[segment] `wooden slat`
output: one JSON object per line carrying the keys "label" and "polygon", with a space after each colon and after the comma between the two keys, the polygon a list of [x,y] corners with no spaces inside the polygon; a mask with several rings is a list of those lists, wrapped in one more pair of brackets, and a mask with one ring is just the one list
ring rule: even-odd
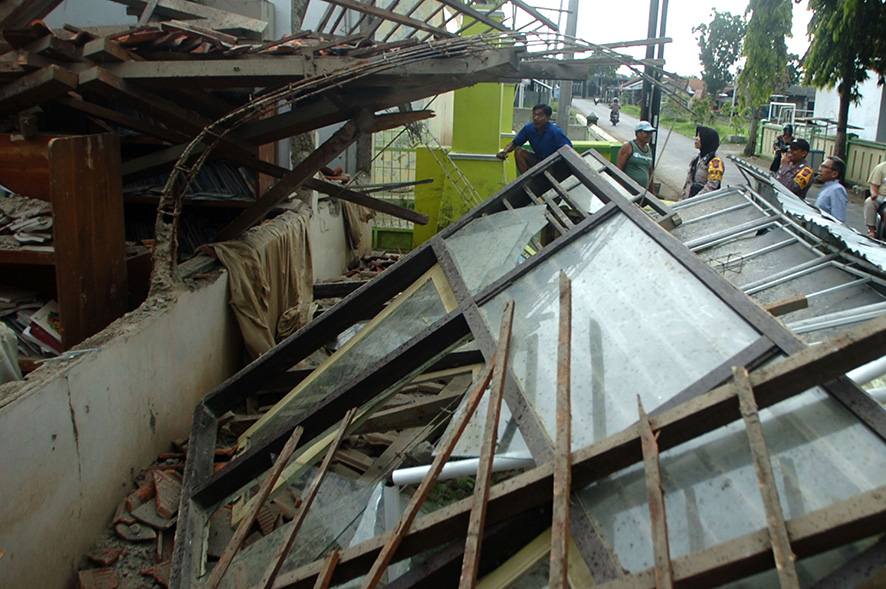
{"label": "wooden slat", "polygon": [[337,5],[341,7],[353,10],[415,29],[431,33],[441,38],[449,38],[455,35],[443,29],[426,24],[425,22],[414,19],[361,2],[353,0],[326,0],[331,4]]}
{"label": "wooden slat", "polygon": [[653,546],[655,579],[657,589],[672,589],[674,585],[674,577],[670,557],[667,530],[665,505],[662,489],[662,481],[658,446],[648,417],[643,407],[641,399],[637,396],[639,416],[638,428],[641,442],[646,477],[647,497],[649,507]]}
{"label": "wooden slat", "polygon": [[546,205],[545,217],[553,228],[561,235],[565,234],[568,230],[567,228],[572,226],[571,222],[560,209],[553,204],[548,202],[550,199],[545,200],[534,193],[528,185],[524,184],[522,188],[534,203]]}
{"label": "wooden slat", "polygon": [[471,375],[455,376],[440,393],[427,399],[422,399],[397,407],[379,412],[370,417],[357,429],[356,433],[379,431],[386,431],[424,425],[434,419],[440,411],[464,395],[471,382]]}
{"label": "wooden slat", "polygon": [[118,43],[105,37],[102,37],[88,42],[82,49],[81,54],[83,58],[98,64],[117,63],[128,61],[132,59],[132,57],[127,50]]}
{"label": "wooden slat", "polygon": [[764,305],[765,310],[774,316],[779,316],[798,310],[808,308],[808,299],[803,295],[799,295],[785,299]]}
{"label": "wooden slat", "polygon": [[54,99],[77,87],[78,76],[57,65],[51,65],[0,87],[0,112],[12,112],[37,106]]}
{"label": "wooden slat", "polygon": [[157,138],[177,143],[189,140],[189,136],[172,129],[152,124],[148,121],[123,114],[119,112],[84,100],[80,98],[69,95],[56,100],[56,102],[89,115],[109,121],[126,128]]}
{"label": "wooden slat", "polygon": [[315,584],[313,589],[327,589],[329,586],[331,578],[337,564],[340,559],[341,555],[340,551],[336,550],[331,550],[325,557],[323,561],[323,566]]}
{"label": "wooden slat", "polygon": [[747,370],[741,367],[734,367],[733,372],[742,414],[750,444],[764,507],[767,515],[767,526],[780,584],[783,589],[799,589],[800,585],[795,564],[795,558],[788,535],[771,464],[769,454]]}
{"label": "wooden slat", "polygon": [[438,451],[429,471],[410,501],[397,525],[388,537],[373,564],[371,569],[364,580],[363,589],[370,589],[377,586],[386,568],[418,513],[419,509],[430,492],[443,466],[449,459],[457,441],[466,427],[492,377],[494,361],[488,365],[471,394],[466,405],[464,413],[459,417],[443,444]]}
{"label": "wooden slat", "polygon": [[572,322],[571,281],[561,269],[559,277],[560,291],[558,346],[557,362],[556,443],[554,463],[553,511],[549,581],[549,588],[554,589],[568,589],[568,558],[570,539],[571,454],[571,328]]}
{"label": "wooden slat", "polygon": [[556,178],[551,174],[550,170],[544,170],[545,177],[550,181],[553,188],[568,205],[583,219],[588,217],[589,213],[582,208],[569,194]]}
{"label": "wooden slat", "polygon": [[507,374],[511,332],[514,312],[514,301],[508,301],[504,307],[499,340],[500,344],[493,370],[493,376],[476,479],[472,500],[471,514],[469,519],[460,584],[461,589],[470,589],[476,585],[491,477],[496,444],[498,437],[498,428],[503,392]]}
{"label": "wooden slat", "polygon": [[[154,9],[154,14],[175,19],[200,19],[204,26],[221,31],[242,31],[252,38],[260,39],[268,29],[268,23],[262,20],[243,16],[230,12],[186,0],[159,0]],[[142,14],[152,0],[113,0],[116,2],[128,6],[137,11],[135,14]]]}
{"label": "wooden slat", "polygon": [[484,13],[476,10],[464,3],[453,0],[439,0],[439,2],[464,15],[469,18],[483,23],[493,29],[504,32],[511,32],[510,28],[505,26],[501,23],[491,18]]}
{"label": "wooden slat", "polygon": [[314,178],[310,178],[303,183],[305,187],[327,195],[342,199],[377,211],[421,225],[426,225],[429,220],[428,216],[370,196],[335,184]]}
{"label": "wooden slat", "polygon": [[256,499],[247,514],[241,521],[234,534],[229,541],[221,557],[213,569],[208,580],[205,585],[205,589],[216,589],[247,536],[250,530],[282,471],[291,457],[303,432],[302,427],[296,427],[280,454],[275,461],[271,470],[259,488]]}
{"label": "wooden slat", "polygon": [[319,468],[311,482],[310,488],[302,498],[302,502],[295,517],[291,522],[282,542],[278,546],[270,563],[257,586],[262,589],[270,589],[280,571],[309,510],[327,472],[334,456],[340,445],[359,408],[355,407],[347,412],[341,422],[335,438],[331,444]]}

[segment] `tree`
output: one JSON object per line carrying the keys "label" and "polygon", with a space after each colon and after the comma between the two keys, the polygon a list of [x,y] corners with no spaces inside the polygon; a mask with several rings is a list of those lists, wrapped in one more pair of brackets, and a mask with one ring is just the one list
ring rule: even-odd
{"label": "tree", "polygon": [[726,12],[722,13],[713,8],[714,19],[709,23],[698,25],[691,30],[698,35],[699,54],[700,62],[704,66],[703,80],[708,94],[714,97],[729,84],[733,81],[734,77],[731,68],[741,56],[742,41],[746,31],[746,25],[743,17]]}
{"label": "tree", "polygon": [[850,103],[859,101],[858,85],[868,78],[868,70],[872,70],[883,76],[886,63],[886,48],[884,44],[884,27],[886,23],[886,11],[882,0],[810,0],[809,6],[814,11],[808,27],[810,47],[804,60],[805,83],[818,88],[831,88],[837,85],[840,101],[834,154],[845,159],[846,147],[846,133]]}
{"label": "tree", "polygon": [[789,61],[785,38],[791,35],[792,17],[792,0],[750,0],[746,13],[751,13],[744,44],[745,66],[738,77],[738,85],[741,91],[741,105],[750,106],[753,114],[751,118],[748,142],[744,149],[744,155],[749,156],[754,154],[761,111],[760,107],[768,101],[775,88],[787,86],[789,74],[788,67]]}

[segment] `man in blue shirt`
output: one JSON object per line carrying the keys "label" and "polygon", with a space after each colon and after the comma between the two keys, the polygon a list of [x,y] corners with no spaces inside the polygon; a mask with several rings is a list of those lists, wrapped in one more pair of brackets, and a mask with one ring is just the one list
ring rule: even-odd
{"label": "man in blue shirt", "polygon": [[[508,153],[515,150],[515,160],[519,173],[523,174],[540,161],[548,157],[564,145],[572,146],[572,143],[560,127],[550,121],[552,110],[548,104],[539,104],[533,107],[532,116],[532,122],[525,125],[508,145],[497,154],[498,159],[506,160]],[[517,147],[524,145],[528,141],[532,148],[532,152]]]}
{"label": "man in blue shirt", "polygon": [[845,170],[845,161],[835,156],[827,158],[819,167],[819,181],[824,183],[815,202],[815,206],[822,211],[827,213],[841,222],[845,222],[848,199],[848,195],[845,189],[841,184]]}

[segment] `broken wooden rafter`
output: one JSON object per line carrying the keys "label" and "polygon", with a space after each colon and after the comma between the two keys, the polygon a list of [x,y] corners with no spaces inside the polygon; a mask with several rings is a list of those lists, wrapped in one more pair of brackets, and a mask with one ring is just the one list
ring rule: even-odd
{"label": "broken wooden rafter", "polygon": [[62,3],[63,0],[4,0],[0,5],[0,30],[5,29],[18,29],[27,27],[33,21],[43,19],[55,8]]}
{"label": "broken wooden rafter", "polygon": [[766,516],[770,540],[781,589],[799,589],[800,585],[795,564],[795,556],[792,551],[778,493],[767,446],[747,370],[740,367],[733,367],[735,387],[737,388],[741,411],[749,441]]}
{"label": "broken wooden rafter", "polygon": [[643,407],[641,399],[638,394],[638,404],[639,420],[638,425],[646,476],[647,500],[649,508],[654,560],[655,583],[657,589],[673,589],[674,581],[669,549],[666,511],[662,487],[662,477],[658,446],[648,416]]}
{"label": "broken wooden rafter", "polygon": [[275,206],[288,197],[308,179],[336,157],[355,141],[363,133],[372,133],[428,118],[428,111],[421,111],[382,115],[377,116],[364,110],[330,137],[327,141],[300,163],[288,174],[281,179],[252,205],[237,217],[216,237],[215,241],[222,241],[234,238],[260,220]]}
{"label": "broken wooden rafter", "polygon": [[338,198],[399,218],[421,225],[426,225],[430,219],[427,215],[402,207],[332,183],[314,178],[310,178],[303,183],[305,187],[330,196]]}
{"label": "broken wooden rafter", "polygon": [[[247,17],[209,6],[185,0],[159,0],[156,4],[153,11],[154,15],[167,18],[188,20],[199,19],[202,26],[224,32],[231,32],[255,39],[261,39],[268,30],[268,23],[264,20]],[[150,4],[154,0],[111,0],[117,3],[125,5],[136,15],[143,15]]]}
{"label": "broken wooden rafter", "polygon": [[[760,369],[749,375],[758,406],[764,408],[788,399],[879,357],[886,346],[886,316],[870,321],[813,348],[807,348],[775,364]],[[886,489],[879,489],[826,509],[800,517],[786,523],[797,556],[816,553],[841,544],[844,536],[859,539],[881,531],[886,522]],[[651,418],[651,425],[658,433],[659,452],[669,449],[741,418],[736,387],[729,383]],[[573,453],[573,485],[581,488],[642,460],[641,442],[637,428],[630,428]],[[500,522],[518,513],[549,502],[553,485],[553,464],[549,462],[491,488],[489,503],[489,524]],[[711,549],[721,556],[708,559],[696,553],[674,561],[675,582],[689,575],[704,575],[714,562],[729,562],[732,579],[743,575],[742,563],[746,561],[765,565],[772,562],[767,530],[760,531]],[[462,500],[416,521],[406,535],[402,557],[407,557],[464,535],[470,505],[468,500]],[[375,538],[343,552],[339,570],[348,570],[348,575],[333,576],[339,584],[365,571],[379,554],[383,539]],[[309,587],[318,570],[318,563],[312,563],[280,577],[278,589]],[[625,577],[625,585],[613,580],[612,587],[633,587],[638,575]],[[794,528],[808,536],[808,544],[799,543]],[[641,574],[654,587],[654,573],[649,571]],[[833,521],[836,528],[831,530],[829,521]]]}
{"label": "broken wooden rafter", "polygon": [[77,87],[77,75],[60,66],[51,65],[43,69],[24,76],[19,79],[4,85],[0,90],[0,112],[13,112],[37,106],[63,95]]}
{"label": "broken wooden rafter", "polygon": [[341,421],[336,435],[329,447],[323,461],[312,479],[309,489],[304,495],[295,518],[290,523],[283,539],[278,546],[269,564],[257,586],[260,589],[270,589],[281,569],[289,552],[325,477],[335,455],[359,408],[355,407],[347,412]]}
{"label": "broken wooden rafter", "polygon": [[434,420],[440,411],[449,406],[455,401],[463,396],[471,380],[471,375],[455,376],[440,393],[432,397],[411,402],[391,409],[380,411],[367,418],[355,432],[359,433],[396,430],[412,427],[422,426]]}
{"label": "broken wooden rafter", "polygon": [[571,368],[572,302],[571,282],[561,269],[559,276],[559,302],[557,366],[556,413],[556,424],[557,428],[553,479],[553,514],[551,540],[549,587],[553,589],[567,589],[569,586],[567,577],[568,567],[571,478]]}
{"label": "broken wooden rafter", "polygon": [[476,585],[480,560],[480,553],[484,531],[487,505],[496,445],[503,392],[507,378],[511,334],[514,312],[514,301],[509,301],[505,306],[502,317],[498,349],[493,368],[493,376],[487,408],[486,418],[475,484],[472,496],[472,503],[466,538],[464,557],[460,580],[460,589],[471,589]]}
{"label": "broken wooden rafter", "polygon": [[[479,11],[464,3],[454,0],[437,0],[442,4],[463,15],[488,26],[489,28],[497,31],[510,33],[512,29],[491,18],[484,12]],[[467,23],[463,25],[462,30],[473,25],[475,23]]]}
{"label": "broken wooden rafter", "polygon": [[353,10],[418,30],[431,33],[441,38],[449,38],[455,35],[443,29],[429,25],[422,21],[401,15],[391,11],[382,9],[372,5],[354,0],[325,0],[330,4]]}

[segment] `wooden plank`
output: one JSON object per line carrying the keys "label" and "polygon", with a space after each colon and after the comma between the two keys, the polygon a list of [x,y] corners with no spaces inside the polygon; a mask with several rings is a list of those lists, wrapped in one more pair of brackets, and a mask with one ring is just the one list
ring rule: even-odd
{"label": "wooden plank", "polygon": [[[817,346],[805,349],[775,364],[757,370],[749,376],[759,408],[769,407],[879,357],[886,346],[886,316],[868,322]],[[652,425],[658,432],[659,451],[669,449],[741,418],[735,385],[730,383],[653,418]],[[584,487],[642,459],[641,442],[636,428],[630,428],[573,453],[573,487]],[[488,522],[494,523],[512,515],[535,507],[550,499],[553,482],[553,464],[544,463],[532,470],[493,487],[490,491]],[[469,510],[468,501],[460,501],[417,521],[404,538],[403,556],[409,556],[463,535]],[[339,584],[364,572],[382,549],[382,539],[374,539],[343,552],[339,572],[346,568],[350,573],[335,577]],[[280,589],[310,586],[317,571],[316,565],[307,565],[280,578]],[[886,489],[881,489],[876,496],[881,504],[865,518],[881,519],[881,526],[886,524],[886,512],[883,508]],[[771,552],[766,531],[761,530],[770,564]],[[741,553],[740,544],[735,553],[724,551],[724,560],[730,560]],[[796,554],[801,555],[795,534],[790,533]],[[680,559],[673,561],[676,580],[682,578],[677,563]],[[654,586],[654,574],[649,571],[649,577]],[[845,533],[853,530],[840,528]]]}
{"label": "wooden plank", "polygon": [[521,0],[509,0],[512,4],[516,5],[553,31],[558,31],[558,25],[547,18],[532,6],[527,4]]}
{"label": "wooden plank", "polygon": [[0,112],[13,112],[37,106],[54,99],[77,87],[78,79],[77,75],[58,65],[51,65],[45,68],[24,76],[0,87]]}
{"label": "wooden plank", "polygon": [[295,539],[314,500],[346,433],[358,411],[358,407],[354,407],[347,412],[340,423],[336,436],[332,442],[321,464],[311,482],[309,489],[304,495],[295,517],[290,523],[287,531],[283,539],[278,546],[269,564],[257,586],[261,589],[270,589],[291,549]]}
{"label": "wooden plank", "polygon": [[370,469],[373,463],[373,459],[364,453],[351,449],[341,449],[334,455],[335,460],[352,468],[362,473],[364,473]]}
{"label": "wooden plank", "polygon": [[510,28],[505,26],[501,23],[491,18],[484,13],[474,9],[468,5],[454,0],[437,0],[442,4],[467,17],[463,22],[462,30],[472,25],[467,19],[473,19],[487,25],[491,28],[503,32],[511,32]]}
{"label": "wooden plank", "polygon": [[466,404],[464,412],[457,420],[438,452],[426,476],[413,496],[395,528],[388,537],[362,584],[363,589],[370,589],[377,586],[393,556],[418,513],[420,508],[437,479],[444,465],[448,460],[455,445],[468,423],[493,375],[493,363],[489,363],[471,394]]}
{"label": "wooden plank", "polygon": [[662,481],[658,447],[649,419],[643,407],[641,399],[638,394],[638,403],[639,419],[638,426],[645,468],[647,493],[647,499],[649,507],[654,559],[655,583],[657,589],[672,589],[674,585],[674,577],[670,558],[665,505],[662,489]]}
{"label": "wooden plank", "polygon": [[288,197],[313,175],[351,145],[363,133],[371,133],[427,118],[427,111],[420,111],[377,116],[364,110],[336,132],[322,145],[301,162],[288,174],[281,179],[252,205],[221,231],[214,241],[223,241],[234,238],[260,220],[275,206]]}
{"label": "wooden plank", "polygon": [[69,94],[58,99],[57,103],[101,119],[112,122],[123,127],[154,137],[167,141],[178,143],[190,140],[190,136],[172,129],[158,125],[154,125],[149,122],[84,100]]}
{"label": "wooden plank", "polygon": [[395,408],[380,411],[363,422],[355,433],[378,432],[402,429],[412,427],[423,426],[435,419],[441,410],[451,405],[463,396],[472,381],[469,374],[454,377],[450,383],[438,394],[427,399],[417,400]]}
{"label": "wooden plank", "polygon": [[298,442],[303,432],[302,428],[297,426],[274,463],[272,468],[268,475],[261,484],[255,500],[247,514],[240,522],[234,534],[229,541],[221,557],[214,567],[205,585],[205,589],[216,589],[227,571],[230,565],[249,533],[259,513],[262,509],[281,472],[288,462],[295,450]]}
{"label": "wooden plank", "polygon": [[465,545],[465,551],[459,586],[463,589],[470,589],[476,585],[480,558],[480,553],[485,524],[486,510],[492,472],[492,466],[498,434],[498,427],[505,380],[507,376],[511,334],[515,305],[513,300],[506,302],[504,307],[499,340],[500,344],[494,365],[483,438],[480,454]]}
{"label": "wooden plank", "polygon": [[429,220],[428,216],[370,196],[335,184],[314,178],[309,178],[304,183],[305,187],[327,195],[342,199],[377,211],[421,225],[426,225]]}
{"label": "wooden plank", "polygon": [[118,63],[132,60],[133,58],[127,50],[118,43],[105,37],[101,37],[88,42],[82,49],[82,56],[83,58],[98,64]]}
{"label": "wooden plank", "polygon": [[537,195],[529,186],[524,184],[522,187],[531,200],[537,204],[541,204],[546,205],[545,217],[553,228],[561,235],[565,234],[573,224],[560,209],[553,203],[549,197],[546,199]]}
{"label": "wooden plank", "polygon": [[4,0],[0,5],[0,29],[11,29],[26,28],[31,21],[45,18],[54,8],[61,4],[63,0]]}
{"label": "wooden plank", "polygon": [[80,49],[72,43],[64,40],[54,35],[48,35],[27,44],[19,49],[38,55],[51,60],[72,63],[80,60]]}
{"label": "wooden plank", "polygon": [[119,136],[110,134],[53,138],[48,145],[51,201],[56,225],[53,229],[56,260],[57,293],[62,323],[62,345],[67,349],[99,331],[128,310],[128,288],[124,228]]}
{"label": "wooden plank", "polygon": [[772,315],[777,317],[798,310],[808,308],[808,300],[803,294],[764,305],[763,308]]}
{"label": "wooden plank", "polygon": [[588,217],[589,213],[582,208],[569,194],[555,177],[551,174],[550,170],[544,170],[544,175],[550,182],[553,188],[568,205],[574,211],[583,219]]}
{"label": "wooden plank", "polygon": [[336,550],[332,550],[324,557],[323,566],[315,584],[313,589],[327,589],[336,565],[340,559],[341,555],[340,551]]}
{"label": "wooden plank", "polygon": [[159,0],[148,0],[138,20],[138,25],[143,26],[147,25],[150,21],[157,6]]}
{"label": "wooden plank", "polygon": [[549,580],[549,588],[554,589],[568,589],[569,585],[567,576],[570,532],[571,460],[571,340],[572,312],[571,281],[561,269],[559,276],[559,313],[558,324],[556,424],[557,428],[553,478],[553,512]]}
{"label": "wooden plank", "polygon": [[[261,39],[268,29],[268,23],[262,20],[243,16],[227,11],[185,0],[159,0],[154,10],[155,15],[176,19],[201,19],[204,26],[220,31],[229,32],[241,32],[253,39]],[[136,14],[143,14],[150,0],[112,0],[120,4],[123,4],[137,11]]]}
{"label": "wooden plank", "polygon": [[780,584],[783,589],[799,589],[800,586],[793,553],[787,531],[768,450],[748,374],[744,368],[734,366],[733,371],[742,414],[750,444],[764,507],[767,517],[767,526]]}

